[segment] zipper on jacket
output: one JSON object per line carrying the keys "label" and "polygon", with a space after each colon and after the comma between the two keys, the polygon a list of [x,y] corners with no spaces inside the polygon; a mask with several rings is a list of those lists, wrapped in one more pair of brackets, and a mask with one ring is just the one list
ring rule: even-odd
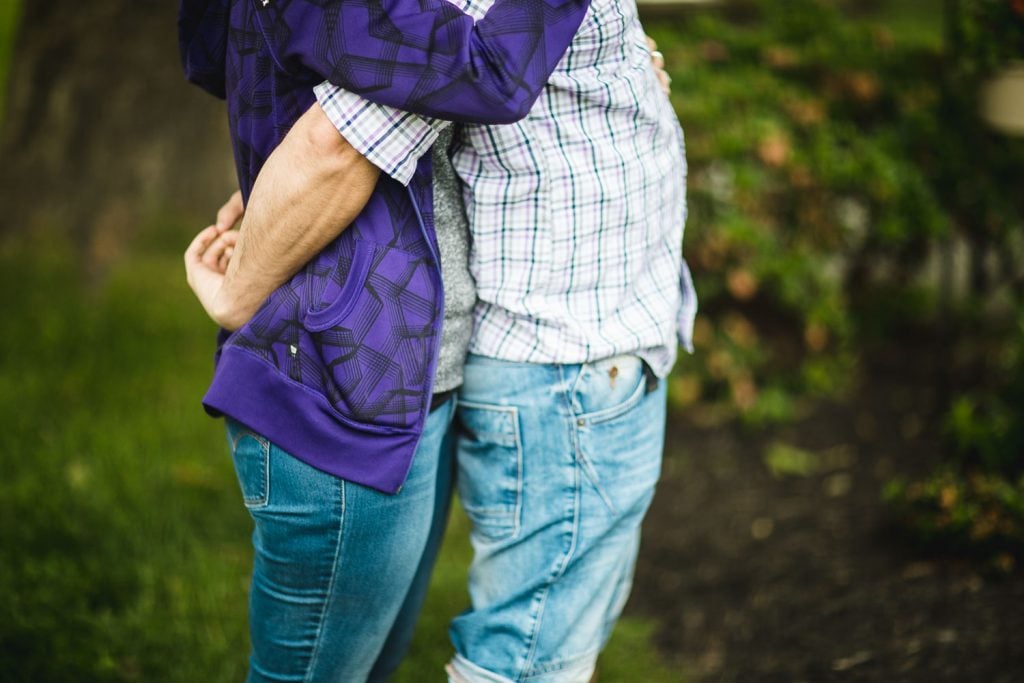
{"label": "zipper on jacket", "polygon": [[[445,310],[443,278],[441,272],[441,263],[438,251],[427,232],[424,220],[410,183],[405,187],[416,215],[421,234],[426,242],[434,259],[437,278],[441,286],[440,291],[438,314],[441,324],[438,328],[434,358],[426,388],[428,398],[423,418],[423,428],[430,415],[430,407],[433,396],[433,384],[440,353],[441,338],[443,333],[443,325]],[[402,491],[412,465],[411,458],[403,480],[396,493],[396,495]],[[422,435],[422,428],[417,441],[417,448]],[[433,182],[433,173],[429,182]]]}
{"label": "zipper on jacket", "polygon": [[[425,227],[425,222],[410,183],[410,185],[404,186],[408,194],[420,227],[421,233],[425,240],[437,265],[438,270],[440,271],[441,265],[439,254]],[[436,226],[435,228],[435,237],[436,235]]]}

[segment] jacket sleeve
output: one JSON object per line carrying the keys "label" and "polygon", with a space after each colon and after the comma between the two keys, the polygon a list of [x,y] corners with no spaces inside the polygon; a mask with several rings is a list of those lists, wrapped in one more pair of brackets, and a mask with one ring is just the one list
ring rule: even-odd
{"label": "jacket sleeve", "polygon": [[525,116],[569,46],[588,9],[590,0],[497,0],[483,18],[477,22],[447,0],[268,0],[247,0],[255,3],[258,20],[280,69],[297,76],[309,71],[370,101],[427,116],[474,123],[510,123]]}
{"label": "jacket sleeve", "polygon": [[226,59],[229,9],[228,0],[182,0],[179,6],[178,23],[178,37],[181,62],[187,80],[197,85],[216,97],[224,99],[226,95],[224,67]]}

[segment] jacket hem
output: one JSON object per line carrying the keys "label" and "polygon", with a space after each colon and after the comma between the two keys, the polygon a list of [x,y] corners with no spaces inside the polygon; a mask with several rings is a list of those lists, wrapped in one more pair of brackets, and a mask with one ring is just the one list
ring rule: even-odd
{"label": "jacket hem", "polygon": [[265,361],[243,350],[229,346],[222,349],[213,381],[202,401],[208,414],[216,417],[227,415],[263,436],[298,459],[321,471],[387,493],[397,493],[406,477],[420,437],[420,429],[399,430],[388,432],[360,428],[343,420],[326,398],[299,384],[290,381]]}

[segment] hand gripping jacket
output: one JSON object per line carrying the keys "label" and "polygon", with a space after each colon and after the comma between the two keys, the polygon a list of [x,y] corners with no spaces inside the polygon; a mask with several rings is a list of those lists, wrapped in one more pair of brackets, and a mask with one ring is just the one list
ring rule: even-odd
{"label": "hand gripping jacket", "polygon": [[[221,331],[213,380],[203,402],[209,413],[230,415],[316,468],[390,493],[398,490],[406,476],[428,411],[443,314],[443,294],[433,221],[430,154],[423,156],[408,188],[383,175],[366,207],[350,227],[266,300],[252,320],[233,334]],[[590,0],[498,0],[483,19],[476,23],[447,0],[181,0],[178,39],[186,78],[214,95],[227,98],[230,128],[240,186],[246,200],[262,164],[301,114],[315,101],[311,87],[325,79],[375,102],[434,117],[477,123],[508,123],[525,116],[568,47],[587,10]]]}

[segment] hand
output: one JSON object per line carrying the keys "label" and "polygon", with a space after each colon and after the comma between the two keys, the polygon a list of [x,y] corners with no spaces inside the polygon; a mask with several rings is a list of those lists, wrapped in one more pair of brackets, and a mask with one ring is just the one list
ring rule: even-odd
{"label": "hand", "polygon": [[657,48],[657,43],[649,36],[645,36],[652,63],[661,88],[666,95],[670,95],[670,91],[671,78],[665,68],[664,55]]}
{"label": "hand", "polygon": [[235,191],[217,212],[216,222],[199,233],[192,241],[185,253],[185,262],[187,281],[208,314],[215,322],[226,329],[232,330],[244,323],[228,304],[223,289],[224,279],[239,233],[230,229],[244,217],[244,208],[240,191]]}
{"label": "hand", "polygon": [[231,228],[243,218],[245,212],[240,191],[235,191],[218,211],[215,225],[221,233]]}
{"label": "hand", "polygon": [[230,229],[240,222],[244,215],[244,208],[240,191],[235,191],[218,211],[215,225],[220,235],[224,236],[227,241],[219,245],[215,244],[211,245],[204,254],[204,262],[207,266],[216,270],[222,274],[226,272],[228,264],[233,253],[235,243],[237,239],[237,233],[228,233]]}
{"label": "hand", "polygon": [[190,287],[211,319],[226,330],[233,331],[246,322],[252,315],[237,310],[235,303],[228,298],[224,290],[225,272],[238,235],[238,231],[228,230],[221,231],[219,225],[210,225],[195,236],[184,255],[187,280]]}

